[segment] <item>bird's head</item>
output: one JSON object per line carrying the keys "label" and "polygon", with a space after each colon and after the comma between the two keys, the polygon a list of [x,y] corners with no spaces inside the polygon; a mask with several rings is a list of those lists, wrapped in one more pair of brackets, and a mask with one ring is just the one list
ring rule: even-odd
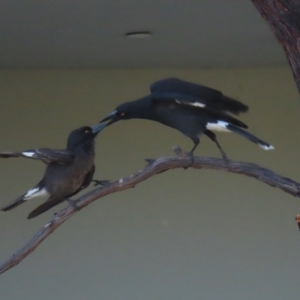
{"label": "bird's head", "polygon": [[145,118],[144,116],[145,112],[149,112],[149,105],[151,100],[149,96],[133,101],[124,103],[120,105],[113,111],[103,119],[101,120],[99,125],[104,124],[104,126],[107,126],[112,124],[120,120],[126,120],[136,118]]}
{"label": "bird's head", "polygon": [[77,146],[88,141],[92,141],[96,136],[105,126],[105,124],[99,124],[93,127],[94,128],[87,126],[81,127],[72,131],[69,135],[67,143],[67,148],[69,149]]}

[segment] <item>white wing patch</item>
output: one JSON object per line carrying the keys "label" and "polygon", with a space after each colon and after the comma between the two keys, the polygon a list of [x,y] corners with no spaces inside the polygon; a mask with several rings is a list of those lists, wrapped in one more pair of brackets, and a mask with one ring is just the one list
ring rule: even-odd
{"label": "white wing patch", "polygon": [[207,123],[206,128],[209,130],[220,131],[227,132],[231,132],[227,127],[227,125],[230,123],[222,121],[218,121],[215,123]]}
{"label": "white wing patch", "polygon": [[22,152],[22,156],[23,155],[27,157],[33,157],[35,153],[36,152]]}
{"label": "white wing patch", "polygon": [[190,106],[203,108],[207,106],[206,105],[202,103],[198,102],[182,102],[176,99],[175,98],[175,102],[179,104],[184,105]]}
{"label": "white wing patch", "polygon": [[204,108],[206,105],[202,103],[198,102],[192,102],[194,103],[189,103],[188,105],[196,107],[199,107]]}
{"label": "white wing patch", "polygon": [[259,146],[265,150],[271,150],[275,149],[274,146],[270,145],[262,144],[258,144],[258,146]]}
{"label": "white wing patch", "polygon": [[49,194],[45,188],[41,189],[40,189],[37,187],[30,189],[26,194],[24,197],[24,200],[26,200],[37,197],[41,196],[45,196],[49,195]]}

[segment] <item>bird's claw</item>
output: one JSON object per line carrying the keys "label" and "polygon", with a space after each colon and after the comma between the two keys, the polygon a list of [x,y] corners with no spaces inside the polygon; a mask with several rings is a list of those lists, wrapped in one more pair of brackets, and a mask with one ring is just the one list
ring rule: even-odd
{"label": "bird's claw", "polygon": [[190,160],[190,162],[188,166],[184,167],[184,169],[189,169],[187,168],[191,167],[194,162],[194,155],[192,151],[191,152],[185,153],[185,156],[189,158]]}
{"label": "bird's claw", "polygon": [[94,182],[94,186],[102,185],[103,186],[107,186],[112,182],[109,180],[99,180],[93,179],[92,182]]}
{"label": "bird's claw", "polygon": [[145,161],[149,163],[147,164],[150,164],[154,162],[155,160],[156,159],[146,158],[145,157]]}
{"label": "bird's claw", "polygon": [[229,160],[226,155],[225,152],[222,152],[222,158],[228,165],[229,161]]}

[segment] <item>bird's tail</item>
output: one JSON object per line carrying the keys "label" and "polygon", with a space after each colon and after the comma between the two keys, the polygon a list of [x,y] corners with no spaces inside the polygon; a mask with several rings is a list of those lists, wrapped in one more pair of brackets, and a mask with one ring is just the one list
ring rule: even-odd
{"label": "bird's tail", "polygon": [[11,203],[1,208],[1,211],[7,211],[12,209],[20,205],[26,201],[25,196],[27,194],[24,194],[18,198]]}
{"label": "bird's tail", "polygon": [[231,124],[228,124],[226,125],[227,129],[228,129],[233,132],[243,136],[249,140],[253,142],[265,150],[271,150],[275,147],[258,138],[252,134],[236,126]]}
{"label": "bird's tail", "polygon": [[26,193],[19,197],[9,204],[0,209],[2,210],[0,211],[7,211],[12,209],[20,205],[30,199],[33,198],[40,196],[44,196],[48,194],[44,186],[44,183],[42,179],[35,187],[34,187],[26,192]]}

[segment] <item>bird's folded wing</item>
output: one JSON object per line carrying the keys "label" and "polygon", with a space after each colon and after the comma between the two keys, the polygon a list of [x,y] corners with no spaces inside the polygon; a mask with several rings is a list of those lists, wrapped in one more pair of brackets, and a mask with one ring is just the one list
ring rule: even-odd
{"label": "bird's folded wing", "polygon": [[222,111],[227,111],[236,114],[247,111],[249,107],[236,100],[229,97],[223,95],[220,91],[207,87],[201,85],[188,82],[175,78],[170,78],[154,82],[150,87],[151,94],[154,100],[168,100],[175,99],[184,105],[188,105],[201,108],[206,107],[216,109]]}
{"label": "bird's folded wing", "polygon": [[194,96],[172,92],[165,93],[155,93],[151,94],[151,98],[153,103],[165,102],[175,103],[179,105],[189,106],[191,107],[203,109],[213,112],[221,112],[225,113],[227,112],[232,113],[237,115],[241,112],[247,111],[239,109],[239,104],[244,105],[237,101],[238,105],[229,105],[225,103],[216,103],[198,98]]}
{"label": "bird's folded wing", "polygon": [[31,219],[47,211],[53,207],[59,204],[65,200],[66,199],[62,198],[51,197],[47,199],[47,201],[40,205],[32,211],[30,213],[27,218],[30,219]]}
{"label": "bird's folded wing", "polygon": [[4,158],[17,157],[24,157],[34,159],[41,160],[46,163],[53,163],[51,162],[62,164],[68,164],[72,162],[74,158],[74,157],[69,151],[65,150],[56,149],[44,148],[38,148],[34,149],[26,150],[22,152],[2,152],[0,153],[0,157]]}
{"label": "bird's folded wing", "polygon": [[28,219],[34,218],[35,217],[50,209],[58,204],[71,197],[75,195],[83,189],[85,189],[90,183],[93,177],[95,170],[95,165],[93,165],[91,169],[86,175],[82,184],[80,188],[79,188],[71,194],[63,198],[57,198],[52,196],[48,198],[46,202],[42,204],[35,209],[28,215]]}
{"label": "bird's folded wing", "polygon": [[242,122],[230,115],[225,112],[228,110],[204,104],[193,97],[188,95],[181,95],[177,94],[177,96],[173,93],[165,93],[164,95],[156,94],[152,95],[152,100],[154,104],[165,103],[169,103],[174,109],[174,105],[183,106],[195,107],[197,109],[202,109],[209,113],[213,115],[216,120],[222,120],[242,128],[248,128],[248,126]]}
{"label": "bird's folded wing", "polygon": [[154,82],[150,87],[150,89],[151,93],[162,92],[175,92],[183,94],[185,94],[199,98],[204,98],[210,100],[216,99],[222,97],[223,94],[219,91],[199,84],[192,83],[178,79],[179,78],[167,78],[169,79],[165,79]]}
{"label": "bird's folded wing", "polygon": [[82,184],[81,189],[83,189],[87,188],[90,184],[93,178],[93,177],[95,170],[95,165],[94,163],[91,169],[87,174],[85,177],[84,182]]}

